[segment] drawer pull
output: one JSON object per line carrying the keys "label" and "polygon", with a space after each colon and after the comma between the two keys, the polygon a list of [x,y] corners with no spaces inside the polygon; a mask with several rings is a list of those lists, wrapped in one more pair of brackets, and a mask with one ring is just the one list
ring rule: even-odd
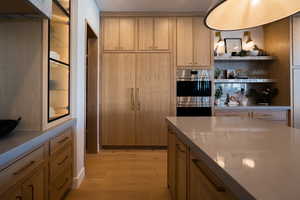
{"label": "drawer pull", "polygon": [[57,163],[58,166],[60,166],[66,162],[69,157],[68,155],[66,156],[65,157],[61,162]]}
{"label": "drawer pull", "polygon": [[69,138],[70,137],[65,137],[65,138],[57,142],[60,144],[61,144],[68,140]]}
{"label": "drawer pull", "polygon": [[186,153],[186,151],[182,150],[180,144],[176,144],[176,146],[177,150],[178,150],[183,153]]}
{"label": "drawer pull", "polygon": [[22,200],[23,199],[22,196],[16,196],[16,200]]}
{"label": "drawer pull", "polygon": [[26,165],[16,172],[15,172],[12,174],[16,176],[17,175],[18,175],[30,167],[35,163],[35,161],[31,161],[30,163]]}
{"label": "drawer pull", "polygon": [[56,189],[60,190],[63,189],[64,186],[68,183],[69,179],[70,178],[66,178],[63,184]]}
{"label": "drawer pull", "polygon": [[217,190],[215,191],[222,192],[226,192],[226,188],[223,185],[218,179],[217,181],[217,177],[213,178],[212,178],[208,175],[207,174],[202,168],[199,164],[199,162],[201,162],[200,160],[194,159],[192,160],[193,162],[196,166],[209,181],[214,187]]}

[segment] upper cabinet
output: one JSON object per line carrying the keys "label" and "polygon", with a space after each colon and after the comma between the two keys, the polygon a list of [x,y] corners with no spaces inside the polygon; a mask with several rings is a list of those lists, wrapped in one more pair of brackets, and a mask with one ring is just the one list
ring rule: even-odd
{"label": "upper cabinet", "polygon": [[126,51],[135,50],[135,42],[136,22],[136,18],[132,17],[107,17],[103,19],[103,23],[104,45],[104,50],[113,51],[117,50],[118,51]]}
{"label": "upper cabinet", "polygon": [[167,17],[140,17],[138,20],[138,49],[143,51],[144,50],[169,50],[169,18]]}
{"label": "upper cabinet", "polygon": [[203,17],[178,17],[177,20],[177,66],[195,66],[210,67],[212,64],[212,34],[210,30],[206,28],[203,22]]}
{"label": "upper cabinet", "polygon": [[7,1],[3,1],[1,4],[0,10],[0,14],[9,15],[39,15],[43,17],[50,18],[51,18],[52,12],[52,0],[11,0]]}

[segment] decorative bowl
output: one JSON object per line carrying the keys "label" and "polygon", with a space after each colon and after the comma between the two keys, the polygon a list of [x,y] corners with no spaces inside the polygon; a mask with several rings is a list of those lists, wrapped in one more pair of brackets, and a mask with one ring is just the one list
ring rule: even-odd
{"label": "decorative bowl", "polygon": [[0,120],[0,137],[3,137],[11,133],[17,126],[21,120],[21,116],[18,120]]}

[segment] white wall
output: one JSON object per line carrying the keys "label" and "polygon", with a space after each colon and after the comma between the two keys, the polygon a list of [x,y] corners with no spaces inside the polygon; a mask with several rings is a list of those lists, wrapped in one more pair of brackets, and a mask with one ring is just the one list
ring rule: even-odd
{"label": "white wall", "polygon": [[74,187],[78,187],[84,177],[85,171],[84,165],[85,143],[85,97],[86,85],[85,87],[86,79],[86,61],[85,57],[86,53],[86,21],[88,23],[99,37],[100,25],[100,11],[97,5],[94,0],[72,0],[72,34],[71,53],[72,57],[71,64],[72,68],[71,73],[72,80],[71,91],[71,108],[73,115],[73,117],[77,119],[77,123],[75,131],[75,145],[74,178]]}

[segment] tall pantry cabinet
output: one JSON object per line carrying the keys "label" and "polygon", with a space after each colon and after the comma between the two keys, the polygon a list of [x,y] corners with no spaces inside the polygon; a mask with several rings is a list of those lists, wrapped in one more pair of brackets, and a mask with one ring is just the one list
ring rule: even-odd
{"label": "tall pantry cabinet", "polygon": [[147,14],[102,13],[101,23],[102,22],[103,43],[102,48],[102,76],[101,83],[102,87],[101,116],[102,139],[101,143],[103,147],[122,146],[158,147],[167,146],[167,128],[165,122],[165,118],[173,113],[175,109],[176,95],[176,86],[175,81],[176,67],[187,66],[199,67],[206,66],[211,66],[212,51],[211,44],[211,32],[203,25],[203,17],[197,17],[193,16],[187,17],[170,16],[166,15],[154,16]]}

